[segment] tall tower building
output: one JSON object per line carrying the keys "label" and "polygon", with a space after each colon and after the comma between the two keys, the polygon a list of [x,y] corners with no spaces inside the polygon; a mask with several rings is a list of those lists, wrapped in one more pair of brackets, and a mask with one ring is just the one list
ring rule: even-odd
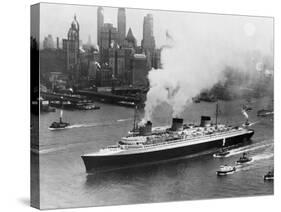
{"label": "tall tower building", "polygon": [[120,35],[119,41],[119,45],[123,45],[125,40],[126,34],[126,19],[125,8],[118,8],[118,32]]}
{"label": "tall tower building", "polygon": [[73,75],[78,75],[79,63],[79,33],[80,27],[75,15],[70,28],[67,34],[67,39],[63,39],[63,49],[65,53],[66,69],[69,72]]}
{"label": "tall tower building", "polygon": [[155,40],[153,34],[153,18],[152,14],[148,14],[144,17],[143,28],[143,33],[142,48],[145,50],[154,50],[155,48]]}
{"label": "tall tower building", "polygon": [[104,24],[104,18],[103,9],[102,7],[98,7],[97,12],[97,41],[99,48],[101,45],[101,31]]}
{"label": "tall tower building", "polygon": [[137,44],[137,42],[132,32],[132,30],[133,29],[129,28],[126,39],[126,47],[132,48],[136,48]]}

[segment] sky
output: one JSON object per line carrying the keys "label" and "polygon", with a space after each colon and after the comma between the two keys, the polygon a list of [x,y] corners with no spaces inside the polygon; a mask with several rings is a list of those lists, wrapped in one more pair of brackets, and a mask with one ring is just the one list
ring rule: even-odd
{"label": "sky", "polygon": [[[224,15],[200,13],[183,12],[136,9],[126,9],[126,32],[131,27],[139,45],[141,44],[143,25],[143,19],[146,14],[151,13],[154,19],[154,34],[156,42],[156,46],[159,47],[166,43],[166,33],[167,29],[170,34],[180,33],[185,34],[194,32],[188,30],[196,28],[196,33],[198,33],[198,29],[204,29],[201,33],[214,34],[218,34],[221,38],[226,39],[230,36],[232,37],[231,42],[234,42],[231,46],[240,41],[255,44],[255,42],[268,47],[273,43],[273,18],[242,16]],[[96,43],[97,33],[97,6],[68,5],[64,4],[60,4],[42,3],[40,7],[40,41],[43,41],[44,37],[51,33],[54,39],[58,36],[61,39],[66,37],[75,13],[80,26],[80,37],[83,43],[86,43],[90,34],[93,43]],[[112,23],[116,28],[117,24],[117,8],[104,7],[104,23]]]}

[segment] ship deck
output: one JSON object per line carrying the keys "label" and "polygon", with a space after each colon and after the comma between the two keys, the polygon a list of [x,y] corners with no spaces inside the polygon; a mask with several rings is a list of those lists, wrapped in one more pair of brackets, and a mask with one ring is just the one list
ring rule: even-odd
{"label": "ship deck", "polygon": [[[154,143],[152,144],[143,144],[131,146],[129,145],[121,145],[111,146],[111,148],[106,148],[97,152],[83,155],[86,156],[109,156],[120,155],[135,154],[148,152],[159,151],[169,149],[186,146],[189,146],[212,141],[217,140],[221,140],[226,142],[227,144],[227,138],[229,138],[253,133],[253,131],[247,129],[242,128],[238,129],[233,129],[229,131],[223,132],[219,132],[211,134],[199,136],[194,136],[182,137],[182,138],[170,141]],[[223,147],[223,142],[222,145]]]}

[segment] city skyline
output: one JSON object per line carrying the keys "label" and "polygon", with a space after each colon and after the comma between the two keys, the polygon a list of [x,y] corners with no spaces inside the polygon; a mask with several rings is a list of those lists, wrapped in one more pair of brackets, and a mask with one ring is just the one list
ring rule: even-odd
{"label": "city skyline", "polygon": [[[143,38],[143,27],[144,17],[148,14],[152,14],[153,18],[153,28],[156,46],[158,48],[166,44],[166,39],[167,31],[175,36],[174,32],[179,33],[181,26],[191,28],[190,32],[192,33],[192,29],[203,29],[203,33],[214,34],[220,33],[221,38],[226,39],[231,35],[236,35],[240,41],[250,43],[249,45],[257,46],[261,49],[269,47],[267,50],[272,51],[271,46],[273,42],[273,19],[269,17],[267,18],[259,17],[227,15],[222,21],[219,14],[207,14],[182,12],[133,9],[126,9],[126,35],[130,27],[137,41],[137,45],[140,45]],[[64,5],[48,4],[41,5],[40,19],[42,24],[40,26],[40,43],[42,43],[43,39],[50,34],[55,38],[59,37],[60,41],[65,37],[75,14],[80,25],[80,39],[85,45],[90,35],[93,44],[97,44],[97,10],[98,6]],[[117,27],[118,12],[118,8],[107,7],[103,7],[104,11],[104,23],[112,23],[114,27]],[[234,40],[228,41],[230,45],[237,45]],[[51,12],[53,16],[48,16]],[[178,22],[175,26],[174,22]],[[224,28],[224,32],[220,30]]]}
{"label": "city skyline", "polygon": [[[98,6],[77,6],[69,5],[43,4],[45,5],[41,5],[41,22],[43,23],[40,27],[40,42],[43,42],[42,37],[47,37],[50,33],[54,38],[59,37],[61,41],[61,39],[65,38],[74,16],[75,14],[77,17],[77,19],[81,26],[80,31],[81,39],[84,45],[90,35],[93,44],[97,44],[97,12]],[[153,11],[147,10],[129,9],[125,8],[126,18],[126,37],[130,27],[133,33],[137,40],[137,44],[141,46],[141,42],[143,33],[143,21],[145,16],[149,13],[153,13]],[[111,23],[114,27],[118,28],[118,8],[103,7],[104,15],[104,23]],[[47,16],[48,12],[46,11],[52,11],[55,10],[59,10],[59,13],[55,13],[53,17]],[[165,31],[164,29],[159,33],[156,34],[162,34],[162,40],[166,39],[165,38]]]}

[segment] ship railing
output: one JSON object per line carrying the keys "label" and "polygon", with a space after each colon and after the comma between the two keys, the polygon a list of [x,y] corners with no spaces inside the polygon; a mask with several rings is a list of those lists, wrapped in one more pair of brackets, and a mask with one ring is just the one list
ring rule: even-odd
{"label": "ship railing", "polygon": [[134,144],[126,145],[128,144],[123,144],[119,146],[121,147],[119,148],[124,149],[137,149],[144,148],[144,145],[142,144]]}
{"label": "ship railing", "polygon": [[[223,139],[222,136],[225,136],[230,134],[231,132],[227,131],[229,132],[219,133],[215,133],[208,135],[203,135],[194,137],[190,136],[186,136],[181,138],[181,139],[176,140],[172,140],[163,142],[160,141],[153,143],[148,144],[144,144],[146,148],[147,147],[151,147],[155,146],[164,145],[168,144],[181,142],[184,141],[184,142],[189,141],[191,140],[195,142],[196,141],[201,140],[203,138],[218,138]],[[234,130],[237,131],[242,131],[240,130]],[[152,140],[151,142],[153,142]]]}

